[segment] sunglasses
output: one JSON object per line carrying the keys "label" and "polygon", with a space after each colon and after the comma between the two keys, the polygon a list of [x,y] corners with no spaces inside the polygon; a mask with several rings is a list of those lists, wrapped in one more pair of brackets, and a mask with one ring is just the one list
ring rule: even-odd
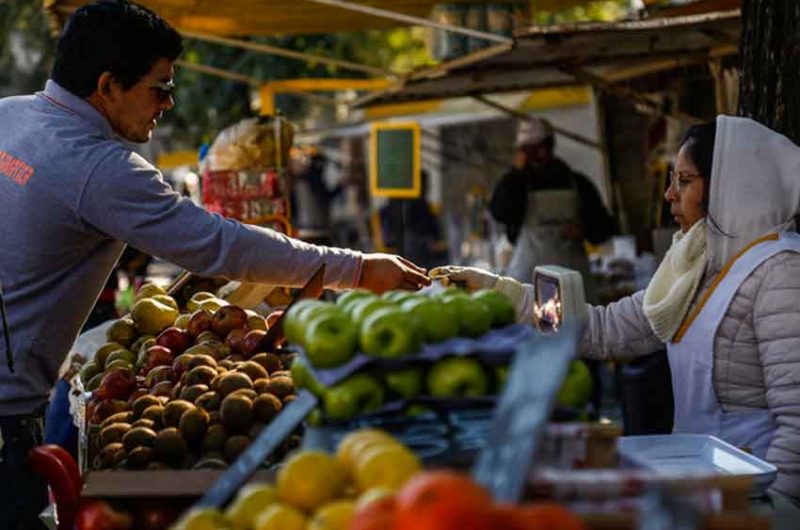
{"label": "sunglasses", "polygon": [[158,96],[160,101],[163,103],[167,102],[170,98],[174,98],[176,86],[173,80],[166,82],[156,82],[151,85],[150,84],[150,88],[155,91]]}

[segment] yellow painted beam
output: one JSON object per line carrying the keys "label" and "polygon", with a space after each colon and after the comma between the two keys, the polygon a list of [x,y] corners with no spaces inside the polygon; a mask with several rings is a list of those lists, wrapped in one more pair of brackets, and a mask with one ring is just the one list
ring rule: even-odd
{"label": "yellow painted beam", "polygon": [[359,79],[325,78],[306,78],[301,79],[289,79],[273,81],[266,83],[275,93],[294,92],[331,91],[342,91],[346,90],[369,91],[385,90],[390,86],[391,81],[387,79]]}
{"label": "yellow painted beam", "polygon": [[422,114],[433,112],[440,109],[441,105],[444,100],[432,100],[426,101],[403,103],[371,106],[365,109],[365,116],[368,120],[383,119],[399,116],[404,116]]}
{"label": "yellow painted beam", "polygon": [[520,106],[518,110],[527,111],[546,110],[588,104],[591,100],[591,90],[589,87],[581,86],[579,87],[569,87],[541,89],[532,91],[530,94]]}

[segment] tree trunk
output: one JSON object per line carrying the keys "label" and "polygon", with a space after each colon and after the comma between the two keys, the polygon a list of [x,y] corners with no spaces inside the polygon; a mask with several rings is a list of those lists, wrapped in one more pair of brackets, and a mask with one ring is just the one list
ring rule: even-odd
{"label": "tree trunk", "polygon": [[800,144],[800,3],[796,0],[742,0],[741,72],[739,114],[756,120],[783,134]]}

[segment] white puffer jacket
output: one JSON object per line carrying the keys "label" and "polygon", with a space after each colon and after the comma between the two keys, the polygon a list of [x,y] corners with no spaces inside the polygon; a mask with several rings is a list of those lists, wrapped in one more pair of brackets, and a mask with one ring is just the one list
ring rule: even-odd
{"label": "white puffer jacket", "polygon": [[[777,427],[766,459],[778,467],[779,473],[773,488],[789,496],[800,498],[800,253],[782,252],[762,263],[742,284],[723,318],[714,341],[714,361],[713,368],[714,388],[721,407],[725,412],[768,408],[774,416]],[[589,308],[589,326],[582,345],[584,356],[601,359],[619,359],[645,355],[664,348],[664,344],[654,335],[642,310],[643,290],[605,307],[594,306]],[[703,281],[702,292],[712,283],[715,275],[707,275]],[[700,299],[702,291],[696,296],[692,306]]]}
{"label": "white puffer jacket", "polygon": [[[776,430],[766,456],[780,470],[773,489],[800,500],[800,253],[782,252],[765,261],[740,285],[714,337],[713,352],[713,383],[717,398],[723,411],[768,409],[775,419]],[[705,276],[692,300],[692,309],[725,264],[749,243],[766,234],[795,230],[795,218],[800,210],[800,149],[786,138],[749,119],[719,116],[717,126],[709,198],[709,216],[715,228],[707,228],[707,262]],[[643,291],[604,307],[588,307],[589,325],[581,347],[584,356],[604,359],[628,358],[663,349],[665,345],[654,335],[642,309]]]}

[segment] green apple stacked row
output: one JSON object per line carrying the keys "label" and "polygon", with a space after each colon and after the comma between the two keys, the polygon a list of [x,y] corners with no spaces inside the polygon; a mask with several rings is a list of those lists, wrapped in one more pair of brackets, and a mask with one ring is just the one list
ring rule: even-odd
{"label": "green apple stacked row", "polygon": [[[456,337],[479,338],[494,328],[504,327],[516,321],[513,305],[504,295],[490,290],[479,291],[471,295],[460,289],[450,288],[433,295],[393,290],[379,297],[366,291],[357,290],[344,293],[333,303],[317,301],[303,301],[293,307],[285,316],[284,329],[287,339],[303,348],[303,357],[296,359],[292,366],[293,379],[298,386],[310,389],[322,399],[324,417],[331,420],[349,420],[361,415],[380,410],[386,403],[400,400],[411,401],[426,397],[449,399],[460,399],[494,395],[504,380],[508,368],[484,364],[475,356],[446,357],[435,362],[421,361],[418,355],[425,343],[439,343]],[[398,361],[396,369],[376,371],[364,369],[327,388],[314,375],[314,371],[334,369],[346,365],[357,355]]]}

